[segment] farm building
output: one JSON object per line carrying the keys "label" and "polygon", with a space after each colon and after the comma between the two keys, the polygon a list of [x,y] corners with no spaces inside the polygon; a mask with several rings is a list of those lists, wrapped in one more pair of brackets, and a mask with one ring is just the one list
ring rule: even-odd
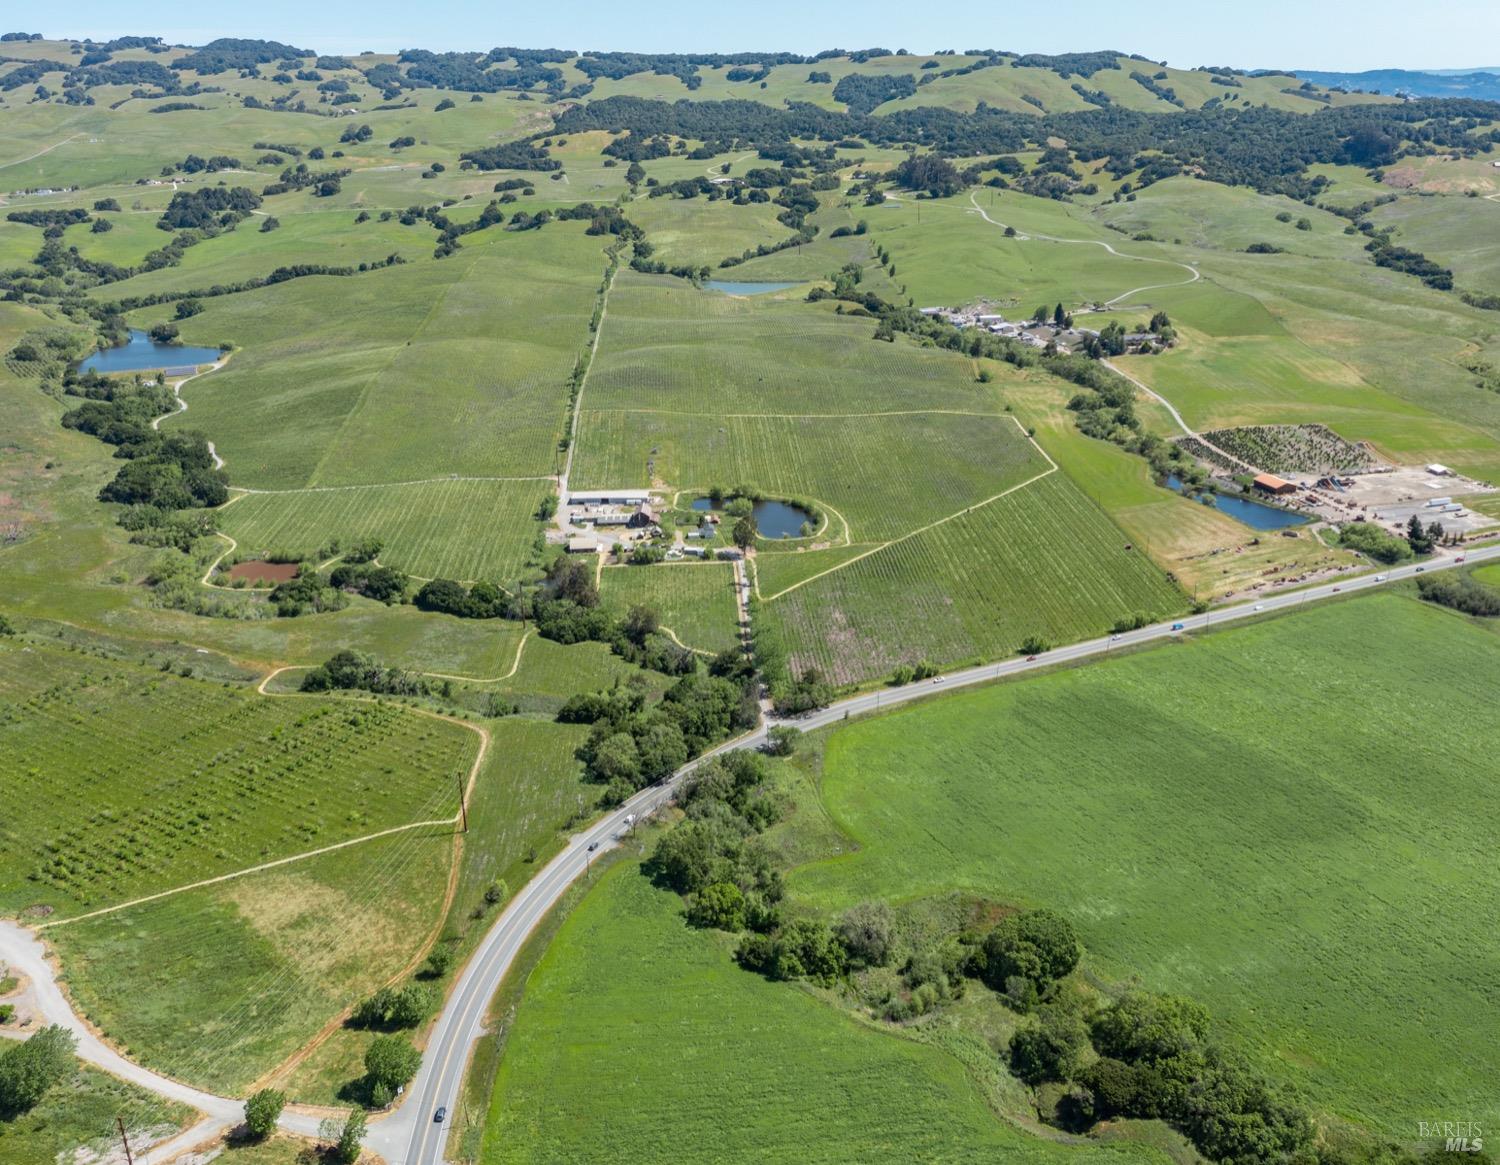
{"label": "farm building", "polygon": [[650,500],[648,491],[644,489],[605,490],[570,492],[567,504],[574,506],[591,506],[632,507],[648,504]]}
{"label": "farm building", "polygon": [[1453,476],[1453,471],[1448,467],[1440,463],[1432,463],[1425,466],[1427,473],[1437,476]]}
{"label": "farm building", "polygon": [[1272,474],[1262,474],[1254,477],[1252,484],[1258,490],[1265,493],[1276,495],[1283,495],[1295,493],[1297,489],[1296,485]]}
{"label": "farm building", "polygon": [[626,524],[632,528],[641,528],[657,525],[658,519],[651,507],[646,504],[640,504],[630,516]]}
{"label": "farm building", "polygon": [[593,534],[580,534],[569,538],[567,545],[568,553],[597,553],[599,548],[599,541],[597,536]]}

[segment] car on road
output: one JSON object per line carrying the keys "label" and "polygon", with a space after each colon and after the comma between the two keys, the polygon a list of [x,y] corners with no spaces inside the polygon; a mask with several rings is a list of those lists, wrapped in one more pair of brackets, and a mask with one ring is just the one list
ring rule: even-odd
{"label": "car on road", "polygon": [[1341,591],[1341,587],[1337,586],[1332,587],[1332,593],[1337,593]]}
{"label": "car on road", "polygon": [[594,853],[599,847],[599,842],[596,841],[589,844],[587,848],[587,853]]}
{"label": "car on road", "polygon": [[1460,555],[1456,557],[1454,561],[1459,564],[1465,562],[1465,556]]}
{"label": "car on road", "polygon": [[940,675],[934,678],[932,682],[935,684],[940,684],[945,682],[945,677]]}
{"label": "car on road", "polygon": [[1382,582],[1387,581],[1388,576],[1382,573],[1377,575],[1373,577],[1375,582]]}
{"label": "car on road", "polygon": [[1181,622],[1172,623],[1171,630],[1174,631],[1181,631],[1185,629],[1185,624]]}
{"label": "car on road", "polygon": [[1426,567],[1418,565],[1420,566],[1415,567],[1415,573],[1425,573]]}
{"label": "car on road", "polygon": [[434,1113],[433,1117],[434,1123],[443,1123],[447,1113],[446,1106],[439,1106]]}
{"label": "car on road", "polygon": [[1253,608],[1254,611],[1264,611],[1264,604],[1255,604]]}
{"label": "car on road", "polygon": [[1032,662],[1036,661],[1038,657],[1035,655],[1030,655],[1026,658],[1028,662]]}

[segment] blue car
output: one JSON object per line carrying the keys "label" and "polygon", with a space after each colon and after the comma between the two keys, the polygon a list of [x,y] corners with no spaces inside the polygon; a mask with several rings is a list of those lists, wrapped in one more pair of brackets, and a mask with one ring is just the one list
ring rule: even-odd
{"label": "blue car", "polygon": [[1176,631],[1181,631],[1185,629],[1185,625],[1180,622],[1172,623],[1171,630]]}

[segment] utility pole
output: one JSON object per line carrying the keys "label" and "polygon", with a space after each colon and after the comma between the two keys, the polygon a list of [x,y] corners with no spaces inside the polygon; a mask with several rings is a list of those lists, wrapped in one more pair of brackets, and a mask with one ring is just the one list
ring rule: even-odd
{"label": "utility pole", "polygon": [[122,1117],[117,1114],[117,1125],[122,1141],[125,1153],[127,1165],[133,1165],[133,1157],[126,1132]]}
{"label": "utility pole", "polygon": [[466,793],[463,774],[459,772],[456,776],[460,801],[462,828],[462,832],[466,834],[468,831],[468,827],[466,803]]}

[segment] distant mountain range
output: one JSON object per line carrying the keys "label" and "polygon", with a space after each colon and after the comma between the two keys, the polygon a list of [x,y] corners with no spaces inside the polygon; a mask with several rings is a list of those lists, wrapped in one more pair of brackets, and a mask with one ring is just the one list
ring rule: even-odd
{"label": "distant mountain range", "polygon": [[1300,69],[1295,70],[1298,77],[1324,86],[1423,97],[1455,97],[1500,101],[1500,68],[1477,68],[1469,70],[1445,70],[1423,71],[1399,69],[1386,69],[1361,72],[1336,72]]}

